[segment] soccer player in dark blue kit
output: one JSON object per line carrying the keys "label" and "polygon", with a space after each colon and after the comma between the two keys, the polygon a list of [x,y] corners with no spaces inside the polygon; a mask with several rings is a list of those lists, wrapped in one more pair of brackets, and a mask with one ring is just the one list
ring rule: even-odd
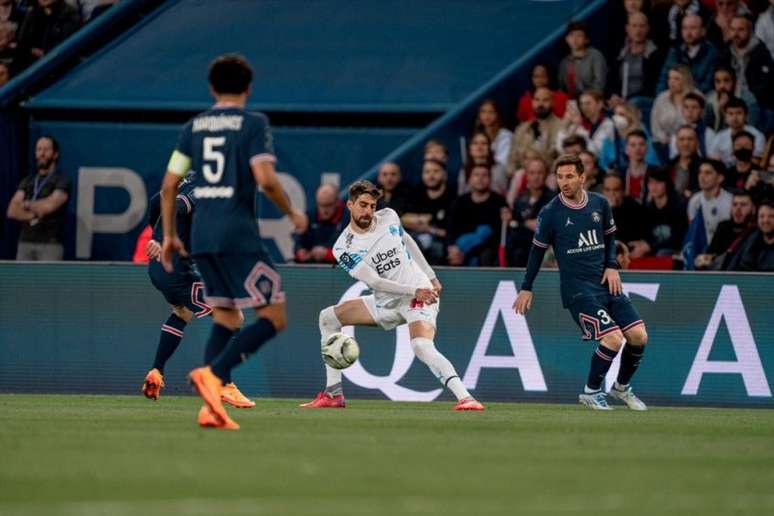
{"label": "soccer player in dark blue kit", "polygon": [[[209,67],[210,90],[216,101],[214,107],[196,116],[185,125],[170,160],[162,188],[162,216],[164,235],[162,247],[162,263],[167,271],[173,270],[173,254],[187,255],[186,247],[177,234],[174,199],[179,181],[192,169],[199,171],[193,182],[193,196],[196,202],[191,228],[191,251],[205,285],[205,301],[212,307],[214,323],[207,345],[207,354],[214,357],[210,365],[194,369],[188,377],[205,403],[199,413],[199,426],[238,430],[239,425],[229,417],[221,401],[223,385],[233,368],[286,326],[286,314],[281,279],[264,249],[256,219],[255,199],[256,184],[261,186],[264,194],[290,219],[298,232],[303,231],[308,223],[305,215],[292,207],[275,171],[275,159],[270,128],[265,115],[244,110],[253,76],[252,68],[242,56],[230,54],[218,57]],[[242,308],[255,308],[256,320],[252,324],[242,327]]]}
{"label": "soccer player in dark blue kit", "polygon": [[[146,375],[142,388],[143,393],[148,399],[158,400],[161,390],[164,386],[163,374],[166,363],[176,350],[183,336],[186,326],[194,317],[199,318],[209,315],[213,310],[204,302],[204,287],[192,259],[176,255],[173,260],[173,273],[166,272],[159,261],[163,231],[160,219],[161,195],[158,193],[150,199],[149,222],[153,227],[152,239],[148,243],[146,250],[149,258],[148,273],[152,283],[170,305],[172,313],[162,325],[158,344],[152,368]],[[190,227],[195,201],[193,197],[192,174],[180,184],[176,197],[176,218],[177,232],[186,247],[190,245]],[[222,392],[222,400],[238,408],[251,408],[255,406],[254,402],[243,395],[229,377]],[[214,357],[205,356],[205,363],[209,363]]]}
{"label": "soccer player in dark blue kit", "polygon": [[[565,155],[556,160],[555,171],[560,193],[540,211],[537,226],[522,287],[513,307],[517,313],[524,314],[530,309],[533,297],[532,286],[541,265],[546,249],[552,245],[559,265],[562,302],[582,331],[584,339],[599,341],[592,357],[587,383],[579,398],[580,403],[597,410],[612,410],[607,401],[608,396],[624,403],[632,410],[647,410],[646,405],[634,395],[629,384],[640,363],[647,340],[646,327],[628,298],[623,294],[621,281],[617,268],[614,233],[616,228],[608,202],[602,195],[582,190],[585,179],[583,164],[577,156]],[[603,391],[603,381],[614,359],[620,350],[621,354],[620,369],[616,381],[608,393]]]}

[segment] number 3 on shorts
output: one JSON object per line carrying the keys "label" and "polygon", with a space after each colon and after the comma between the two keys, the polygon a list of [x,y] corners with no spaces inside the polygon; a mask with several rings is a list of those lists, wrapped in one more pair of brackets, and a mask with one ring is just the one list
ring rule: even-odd
{"label": "number 3 on shorts", "polygon": [[608,314],[604,309],[600,309],[597,313],[599,317],[600,321],[603,325],[607,325],[610,324],[612,320]]}

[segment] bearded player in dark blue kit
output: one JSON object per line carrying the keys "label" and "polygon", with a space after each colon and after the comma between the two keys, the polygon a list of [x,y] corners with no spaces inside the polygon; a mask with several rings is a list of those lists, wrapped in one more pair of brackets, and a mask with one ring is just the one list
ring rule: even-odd
{"label": "bearded player in dark blue kit", "polygon": [[[628,298],[623,294],[621,280],[617,268],[614,233],[616,229],[608,202],[602,195],[582,190],[585,179],[583,164],[578,157],[567,155],[559,158],[554,166],[560,193],[541,210],[521,290],[513,306],[517,313],[524,315],[531,306],[533,296],[532,287],[547,248],[552,245],[559,265],[562,302],[582,331],[584,339],[597,341],[598,345],[592,357],[587,383],[579,398],[580,403],[597,410],[612,410],[607,401],[608,396],[624,403],[632,410],[647,410],[646,405],[634,395],[629,384],[640,363],[647,340],[646,327]],[[605,376],[619,350],[621,354],[620,367],[616,382],[607,394],[602,387]]]}
{"label": "bearded player in dark blue kit", "polygon": [[[214,324],[207,345],[207,355],[215,357],[210,365],[194,369],[188,377],[205,403],[199,413],[199,426],[236,430],[240,426],[229,417],[221,401],[222,388],[232,369],[286,326],[285,299],[280,277],[264,249],[255,216],[256,184],[261,186],[264,194],[290,219],[297,231],[303,231],[308,223],[305,215],[292,207],[275,171],[275,159],[268,119],[262,114],[245,111],[253,75],[252,69],[242,56],[230,54],[217,58],[209,67],[210,90],[216,101],[215,107],[196,116],[184,126],[169,163],[162,187],[162,217],[164,233],[162,263],[167,271],[173,270],[173,254],[188,255],[177,231],[175,221],[175,195],[179,181],[192,169],[202,172],[193,180],[193,193],[196,203],[191,228],[191,251],[205,285],[205,300],[213,309]],[[242,328],[242,308],[255,308],[256,322]]]}

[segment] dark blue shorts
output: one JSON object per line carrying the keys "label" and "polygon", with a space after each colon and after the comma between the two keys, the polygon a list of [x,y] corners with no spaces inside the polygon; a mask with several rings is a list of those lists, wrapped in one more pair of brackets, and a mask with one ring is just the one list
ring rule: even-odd
{"label": "dark blue shorts", "polygon": [[628,297],[622,294],[614,296],[609,293],[583,296],[579,297],[568,309],[583,333],[583,339],[590,340],[598,340],[618,329],[624,332],[640,324],[644,324]]}
{"label": "dark blue shorts", "polygon": [[187,307],[197,317],[203,317],[209,315],[212,311],[211,307],[204,301],[204,285],[199,276],[188,266],[182,271],[178,269],[172,273],[167,273],[159,262],[154,261],[149,264],[148,270],[151,281],[155,288],[160,291],[170,305]]}
{"label": "dark blue shorts", "polygon": [[195,257],[198,270],[204,282],[206,293],[204,298],[209,306],[224,308],[257,308],[271,304],[284,303],[285,299],[280,276],[267,256],[259,254],[202,254]]}

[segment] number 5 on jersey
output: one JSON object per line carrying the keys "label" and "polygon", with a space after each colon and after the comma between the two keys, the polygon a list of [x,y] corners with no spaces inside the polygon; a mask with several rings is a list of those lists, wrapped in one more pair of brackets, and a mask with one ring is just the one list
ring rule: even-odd
{"label": "number 5 on jersey", "polygon": [[225,136],[217,137],[205,137],[203,140],[203,160],[215,163],[215,172],[209,163],[204,163],[202,169],[203,175],[209,183],[219,183],[223,175],[225,164],[225,155],[218,149],[224,145],[226,140]]}

